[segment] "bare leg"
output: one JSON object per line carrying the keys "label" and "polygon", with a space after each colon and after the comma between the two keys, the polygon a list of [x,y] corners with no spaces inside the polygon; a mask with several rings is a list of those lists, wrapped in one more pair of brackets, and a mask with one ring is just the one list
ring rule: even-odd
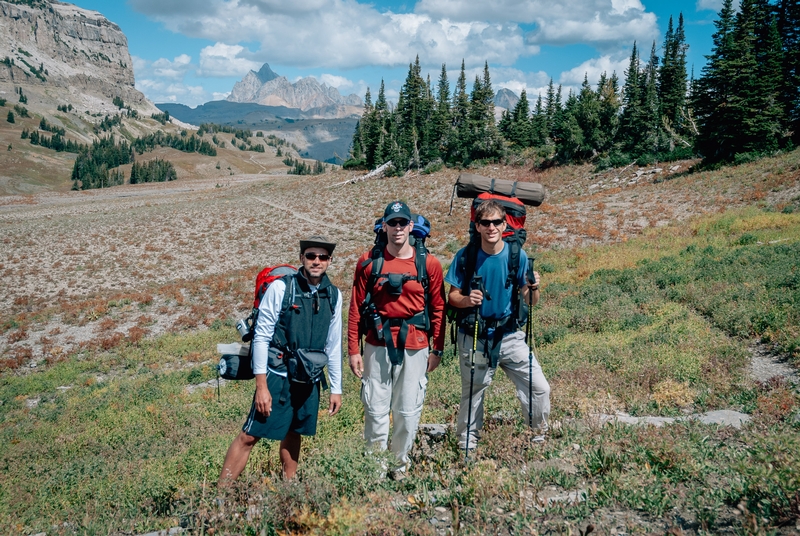
{"label": "bare leg", "polygon": [[296,473],[299,461],[302,437],[299,433],[289,431],[280,444],[280,456],[283,472],[284,479],[290,479],[294,477]]}
{"label": "bare leg", "polygon": [[241,431],[231,444],[226,455],[218,484],[219,488],[224,488],[228,486],[239,477],[246,465],[253,447],[260,439]]}

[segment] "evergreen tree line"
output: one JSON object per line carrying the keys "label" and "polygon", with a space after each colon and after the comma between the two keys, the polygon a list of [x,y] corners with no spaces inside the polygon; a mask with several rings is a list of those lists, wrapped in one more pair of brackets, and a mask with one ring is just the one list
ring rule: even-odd
{"label": "evergreen tree line", "polygon": [[65,138],[63,132],[60,131],[55,133],[50,137],[41,134],[36,130],[31,132],[24,128],[21,134],[21,139],[28,139],[32,145],[37,145],[51,149],[60,152],[79,153],[88,150],[89,146]]}
{"label": "evergreen tree line", "polygon": [[50,132],[54,134],[58,134],[62,136],[66,136],[66,130],[62,127],[60,127],[50,124],[43,116],[40,121],[39,129],[41,130]]}
{"label": "evergreen tree line", "polygon": [[122,124],[122,114],[116,114],[113,116],[106,115],[102,121],[97,125],[94,126],[94,132],[98,135],[101,131],[104,132],[111,131],[113,127]]}
{"label": "evergreen tree line", "polygon": [[297,175],[317,175],[325,173],[327,166],[320,161],[316,160],[313,166],[300,159],[294,159],[290,156],[287,156],[283,161],[283,163],[291,168],[287,173]]}
{"label": "evergreen tree line", "polygon": [[383,80],[374,105],[368,89],[365,98],[364,114],[357,124],[352,144],[351,157],[343,166],[373,168],[391,160],[395,172],[401,173],[410,168],[420,168],[443,161],[451,165],[466,164],[477,160],[496,159],[504,153],[503,139],[495,123],[494,114],[494,95],[487,63],[481,77],[476,76],[471,90],[468,94],[464,61],[452,97],[445,64],[443,64],[435,93],[429,77],[423,80],[418,56],[413,64],[409,65],[409,72],[401,89],[397,105],[391,111],[386,100]]}
{"label": "evergreen tree line", "polygon": [[242,129],[210,123],[204,123],[200,125],[197,135],[202,137],[206,132],[210,132],[214,134],[219,133],[229,133],[234,134],[234,137],[246,142],[249,142],[249,138],[253,136],[252,131],[248,129]]}
{"label": "evergreen tree line", "polygon": [[800,1],[781,0],[774,6],[767,0],[742,0],[739,12],[733,10],[732,0],[725,0],[717,22],[713,49],[699,79],[688,76],[683,15],[675,26],[671,17],[659,58],[655,41],[645,62],[635,42],[622,86],[616,74],[603,74],[594,89],[586,77],[579,91],[562,98],[561,89],[550,82],[546,96],[539,95],[532,107],[524,90],[513,110],[506,111],[495,126],[493,92],[487,64],[482,77],[477,76],[468,95],[463,61],[460,75],[452,94],[443,64],[436,90],[422,77],[418,59],[410,67],[394,110],[386,102],[383,81],[375,104],[367,90],[363,117],[356,126],[349,159],[343,166],[373,169],[391,160],[396,173],[440,164],[467,165],[477,160],[495,160],[511,152],[532,151],[546,161],[561,163],[592,161],[603,167],[701,156],[707,164],[741,161],[796,145],[800,139]]}
{"label": "evergreen tree line", "polygon": [[163,125],[164,125],[170,120],[170,116],[168,111],[166,111],[162,113],[157,113],[151,114],[151,118],[159,122]]}
{"label": "evergreen tree line", "polygon": [[113,169],[134,161],[134,152],[132,146],[124,140],[117,144],[112,134],[111,136],[94,141],[91,146],[81,151],[75,161],[72,172],[73,190],[83,190],[120,185],[124,183],[124,174],[118,169]]}
{"label": "evergreen tree line", "polygon": [[739,161],[749,159],[800,143],[800,3],[796,0],[781,0],[774,6],[767,0],[741,0],[738,13],[734,10],[732,0],[725,0],[715,25],[716,31],[713,35],[714,48],[703,71],[702,76],[693,87],[692,100],[698,126],[696,150],[711,162]]}
{"label": "evergreen tree line", "polygon": [[132,147],[140,154],[153,150],[156,146],[170,147],[185,152],[197,152],[204,155],[211,156],[216,156],[217,152],[213,145],[193,134],[189,136],[182,136],[158,131],[143,137],[139,137],[132,143]]}
{"label": "evergreen tree line", "polygon": [[159,159],[155,159],[141,164],[134,162],[131,169],[130,180],[130,184],[135,184],[151,182],[159,182],[172,181],[177,179],[177,175],[174,166],[171,162]]}

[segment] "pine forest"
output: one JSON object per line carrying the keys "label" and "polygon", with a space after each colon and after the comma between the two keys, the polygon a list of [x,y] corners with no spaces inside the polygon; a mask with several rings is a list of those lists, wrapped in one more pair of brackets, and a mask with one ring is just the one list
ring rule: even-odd
{"label": "pine forest", "polygon": [[591,162],[602,168],[702,157],[704,166],[713,167],[727,163],[741,163],[796,146],[800,138],[800,3],[795,0],[780,0],[776,5],[766,0],[742,0],[737,12],[732,0],[725,0],[714,26],[713,49],[697,78],[687,68],[683,14],[670,22],[660,49],[654,41],[647,53],[634,43],[623,83],[616,73],[603,74],[594,88],[586,77],[579,91],[562,96],[562,88],[551,81],[545,94],[532,99],[523,91],[514,109],[504,111],[498,123],[495,119],[494,98],[488,63],[469,91],[463,62],[452,94],[445,64],[434,89],[429,77],[423,80],[418,59],[411,64],[396,105],[392,107],[386,100],[383,82],[374,103],[368,89],[365,98],[364,114],[356,127],[346,168],[373,169],[391,161],[390,173],[401,174],[410,168],[430,173],[443,165],[460,166],[522,155],[541,165]]}

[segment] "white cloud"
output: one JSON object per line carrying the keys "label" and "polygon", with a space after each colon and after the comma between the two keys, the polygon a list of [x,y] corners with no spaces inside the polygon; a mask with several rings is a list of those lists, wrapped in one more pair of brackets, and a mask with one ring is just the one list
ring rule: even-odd
{"label": "white cloud", "polygon": [[586,76],[590,84],[594,87],[603,73],[609,77],[615,72],[620,80],[624,80],[624,72],[628,67],[630,62],[630,58],[615,59],[609,56],[603,56],[588,60],[581,64],[567,71],[561,73],[557,82],[566,86],[579,87],[583,82]]}
{"label": "white cloud", "polygon": [[502,88],[506,88],[512,91],[519,96],[524,88],[529,99],[533,104],[540,93],[545,96],[548,83],[550,79],[550,75],[542,71],[534,72],[524,72],[520,70],[512,68],[499,68],[491,70],[493,88],[496,92]]}
{"label": "white cloud", "polygon": [[144,59],[134,55],[131,56],[135,78],[139,73],[143,73],[147,68],[150,62]]}
{"label": "white cloud", "polygon": [[[237,55],[236,59],[277,62],[298,67],[354,68],[373,65],[392,66],[404,65],[417,53],[424,64],[454,63],[465,57],[469,63],[484,62],[511,64],[521,56],[537,52],[536,47],[525,43],[523,33],[517,24],[496,20],[458,20],[418,13],[395,14],[391,12],[381,13],[372,6],[351,0],[306,0],[292,4],[276,0],[209,0],[199,3],[132,0],[134,8],[161,22],[170,30],[192,37],[207,39],[228,46],[258,41],[261,49],[248,56]],[[220,66],[206,68],[201,57],[202,73],[224,71]],[[172,4],[168,9],[162,3]]]}
{"label": "white cloud", "polygon": [[239,45],[227,45],[219,42],[213,45],[203,48],[200,53],[200,67],[197,72],[198,76],[214,77],[241,76],[252,70],[257,70],[261,67],[261,63],[249,59],[241,56],[245,49]]}
{"label": "white cloud", "polygon": [[354,83],[346,78],[345,77],[329,74],[323,74],[319,77],[321,82],[326,84],[329,86],[334,87],[340,90],[346,89],[354,87]]}
{"label": "white cloud", "polygon": [[[697,0],[696,5],[696,10],[699,11],[710,10],[715,12],[719,12],[723,6],[723,0]],[[740,0],[734,0],[732,8],[736,11],[738,11],[740,7]]]}
{"label": "white cloud", "polygon": [[175,81],[169,82],[163,80],[148,78],[143,78],[136,81],[135,85],[137,89],[146,95],[148,99],[155,103],[168,102],[179,102],[191,106],[195,106],[203,103],[209,100],[205,89],[201,86],[194,86]]}
{"label": "white cloud", "polygon": [[717,12],[721,9],[723,2],[722,0],[697,0],[696,5],[696,11],[711,10]]}
{"label": "white cloud", "polygon": [[212,100],[217,101],[222,100],[226,100],[227,98],[230,94],[230,92],[212,92]]}
{"label": "white cloud", "polygon": [[165,58],[161,58],[152,63],[152,72],[157,76],[166,78],[181,79],[187,73],[191,66],[191,57],[185,54],[181,54],[171,61]]}

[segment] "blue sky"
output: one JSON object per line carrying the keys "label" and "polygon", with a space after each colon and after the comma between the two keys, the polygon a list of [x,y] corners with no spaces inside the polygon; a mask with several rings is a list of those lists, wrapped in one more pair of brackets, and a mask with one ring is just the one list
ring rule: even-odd
{"label": "blue sky", "polygon": [[346,94],[354,93],[363,98],[367,86],[375,97],[382,78],[385,82],[387,97],[394,100],[416,55],[435,85],[444,62],[453,88],[463,59],[465,63],[469,86],[488,60],[494,91],[506,87],[518,94],[525,87],[530,99],[543,92],[551,78],[567,90],[579,87],[586,73],[593,85],[603,71],[623,77],[635,40],[646,60],[654,39],[659,55],[669,19],[683,13],[688,46],[688,65],[698,76],[711,49],[712,26],[723,0],[559,0],[422,0],[412,1],[378,0],[369,3],[354,0],[74,0],[73,4],[99,12],[122,28],[127,37],[135,71],[136,85],[152,102],[176,102],[193,106],[225,98],[237,81],[266,62],[276,72],[292,81],[310,75]]}

